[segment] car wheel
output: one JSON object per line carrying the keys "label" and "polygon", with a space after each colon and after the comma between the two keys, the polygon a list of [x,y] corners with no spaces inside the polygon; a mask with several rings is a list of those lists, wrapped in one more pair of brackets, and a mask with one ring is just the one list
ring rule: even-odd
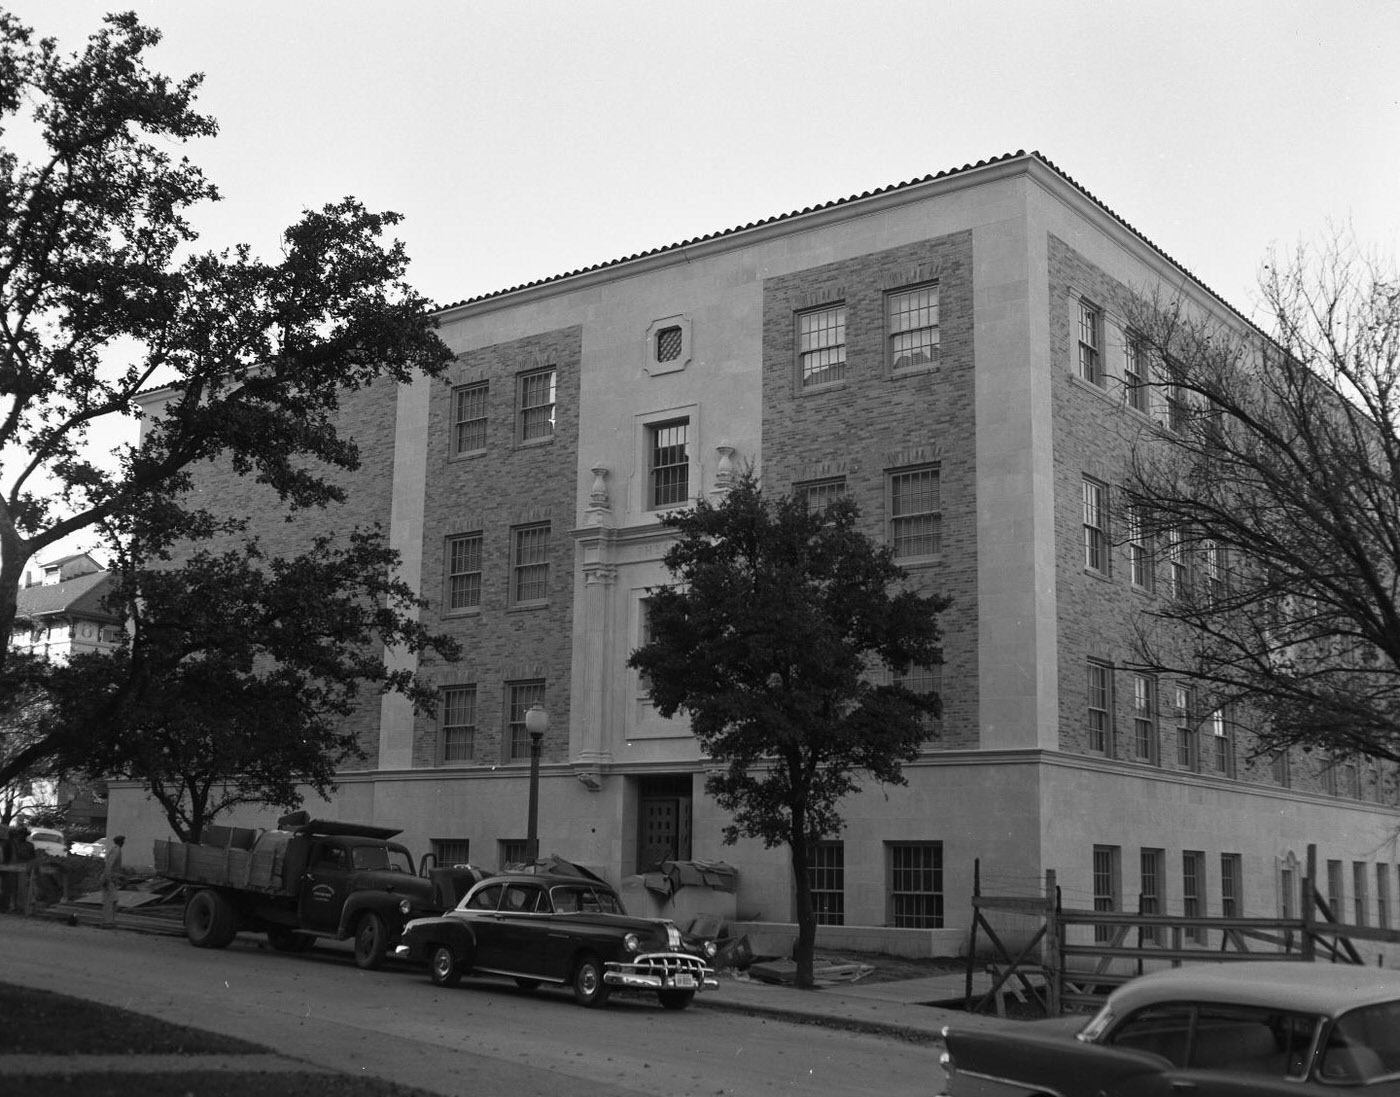
{"label": "car wheel", "polygon": [[523,978],[516,978],[514,981],[519,988],[524,991],[529,992],[536,990],[540,985],[541,981],[537,979]]}
{"label": "car wheel", "polygon": [[206,948],[224,948],[231,942],[236,934],[237,924],[236,914],[230,902],[222,895],[215,891],[204,889],[195,893],[187,902],[184,913],[184,926],[188,938],[195,947]]}
{"label": "car wheel", "polygon": [[604,981],[604,966],[597,956],[589,954],[581,958],[574,973],[573,990],[576,1001],[587,1007],[593,1008],[604,1006],[612,990]]}
{"label": "car wheel", "polygon": [[658,990],[658,997],[662,1006],[669,1010],[683,1010],[688,1007],[695,995],[695,990]]}
{"label": "car wheel", "polygon": [[306,951],[312,947],[315,940],[313,936],[295,931],[285,927],[272,927],[267,932],[267,938],[270,946],[276,951],[297,953]]}
{"label": "car wheel", "polygon": [[356,965],[363,969],[372,970],[381,967],[387,954],[388,934],[383,918],[377,913],[370,911],[361,915],[357,923],[354,939],[354,953]]}
{"label": "car wheel", "polygon": [[452,948],[446,945],[437,945],[433,952],[430,965],[430,977],[434,985],[445,988],[457,987],[461,979],[461,971]]}

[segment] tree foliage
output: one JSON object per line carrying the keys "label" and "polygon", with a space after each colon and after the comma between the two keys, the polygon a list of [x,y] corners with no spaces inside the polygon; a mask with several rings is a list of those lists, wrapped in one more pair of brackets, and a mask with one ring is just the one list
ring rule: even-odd
{"label": "tree foliage", "polygon": [[[357,448],[334,427],[340,395],[380,381],[439,374],[451,356],[438,338],[425,301],[402,280],[408,261],[400,242],[383,239],[399,215],[372,212],[350,197],[309,212],[285,232],[277,261],[259,261],[245,245],[223,252],[197,252],[188,210],[219,195],[197,167],[175,152],[186,142],[215,135],[216,123],[193,108],[200,76],[176,81],[147,69],[143,56],[161,37],[131,14],[109,15],[81,52],[65,56],[51,38],[38,41],[12,14],[0,12],[0,131],[10,135],[28,125],[42,154],[24,160],[7,141],[0,155],[0,635],[12,629],[18,584],[28,560],[61,538],[144,507],[165,509],[160,526],[169,537],[202,536],[221,526],[218,518],[188,504],[189,472],[197,463],[216,458],[272,487],[292,508],[324,504],[344,494],[324,472],[357,467]],[[136,416],[136,395],[154,386],[172,386],[172,397],[149,425],[141,445],[93,455],[87,445],[94,426]]]}
{"label": "tree foliage", "polygon": [[394,574],[397,557],[377,530],[355,531],[343,549],[324,536],[295,558],[266,557],[255,541],[220,553],[198,551],[180,567],[124,568],[111,602],[133,624],[127,644],[114,653],[86,653],[48,670],[47,692],[53,707],[26,755],[9,760],[15,768],[40,765],[49,771],[139,780],[162,808],[174,832],[193,841],[216,816],[242,803],[296,808],[306,785],[324,796],[333,786],[337,765],[366,755],[345,717],[377,692],[401,691],[419,707],[431,706],[434,691],[406,669],[390,670],[382,657],[385,644],[452,660],[459,654],[454,640],[428,633],[416,618],[420,601]]}
{"label": "tree foliage", "polygon": [[1170,594],[1140,633],[1140,657],[1153,670],[1195,678],[1218,704],[1239,704],[1261,718],[1256,731],[1265,752],[1299,746],[1400,761],[1400,334],[1400,282],[1393,271],[1363,258],[1354,244],[1339,236],[1320,249],[1303,249],[1263,268],[1262,299],[1269,315],[1268,334],[1194,312],[1181,299],[1140,298],[1130,322],[1158,366],[1155,383],[1170,397],[1171,421],[1139,441],[1127,490],[1146,537],[1157,545],[1157,583]]}
{"label": "tree foliage", "polygon": [[798,899],[798,983],[810,987],[815,927],[808,874],[811,844],[842,829],[841,801],[859,790],[861,773],[885,784],[903,784],[902,763],[916,759],[939,709],[939,698],[887,680],[884,671],[940,663],[937,617],[949,600],[903,588],[906,576],[889,551],[858,531],[856,505],[844,498],[815,513],[793,497],[765,498],[752,474],[744,476],[717,507],[703,500],[692,510],[667,514],[662,521],[679,535],[664,557],[676,584],[648,591],[649,640],[628,661],[645,675],[651,700],[664,717],[684,712],[703,751],[723,769],[707,778],[706,790],[734,819],[724,830],[727,844],[743,836],[789,847]]}

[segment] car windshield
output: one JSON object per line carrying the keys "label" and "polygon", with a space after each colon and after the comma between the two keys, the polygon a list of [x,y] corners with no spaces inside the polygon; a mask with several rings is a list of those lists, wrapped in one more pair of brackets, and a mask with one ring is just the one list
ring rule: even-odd
{"label": "car windshield", "polygon": [[567,885],[550,888],[550,896],[556,913],[593,913],[626,914],[620,901],[611,891],[584,885]]}
{"label": "car windshield", "polygon": [[1331,1029],[1321,1050],[1316,1074],[1320,1080],[1340,1084],[1365,1084],[1381,1078],[1400,1075],[1400,1002],[1388,1002],[1356,1009],[1342,1016]]}
{"label": "car windshield", "polygon": [[375,846],[357,846],[352,849],[352,864],[355,869],[366,870],[384,870],[413,873],[411,861],[407,851],[391,847]]}

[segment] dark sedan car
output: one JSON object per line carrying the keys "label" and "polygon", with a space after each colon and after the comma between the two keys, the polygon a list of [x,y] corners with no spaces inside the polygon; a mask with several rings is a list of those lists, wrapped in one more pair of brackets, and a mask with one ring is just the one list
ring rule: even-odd
{"label": "dark sedan car", "polygon": [[685,1009],[697,992],[718,987],[710,962],[715,954],[714,942],[686,938],[672,921],[629,917],[615,891],[603,881],[579,877],[528,873],[491,877],[476,884],[453,910],[441,916],[410,921],[394,954],[402,959],[428,961],[433,984],[454,987],[464,974],[506,976],[528,990],[545,983],[572,987],[576,1000],[587,1006],[603,1006],[614,988],[654,991],[667,1009]]}
{"label": "dark sedan car", "polygon": [[1119,988],[1089,1022],[1068,1018],[1029,1023],[1007,1032],[945,1029],[947,1092],[952,1097],[1026,1097],[1164,1097],[1187,1094],[1197,1097],[1303,1096],[1358,1088],[1369,1096],[1400,1095],[1400,971],[1282,960],[1199,964],[1147,974]]}

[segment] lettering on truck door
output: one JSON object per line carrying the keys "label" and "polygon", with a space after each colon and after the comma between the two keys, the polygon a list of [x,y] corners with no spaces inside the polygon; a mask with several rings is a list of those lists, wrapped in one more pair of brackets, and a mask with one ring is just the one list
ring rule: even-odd
{"label": "lettering on truck door", "polygon": [[306,872],[302,880],[299,901],[302,923],[308,928],[334,931],[338,926],[348,887],[349,869],[346,849],[341,845],[319,842],[312,851]]}

